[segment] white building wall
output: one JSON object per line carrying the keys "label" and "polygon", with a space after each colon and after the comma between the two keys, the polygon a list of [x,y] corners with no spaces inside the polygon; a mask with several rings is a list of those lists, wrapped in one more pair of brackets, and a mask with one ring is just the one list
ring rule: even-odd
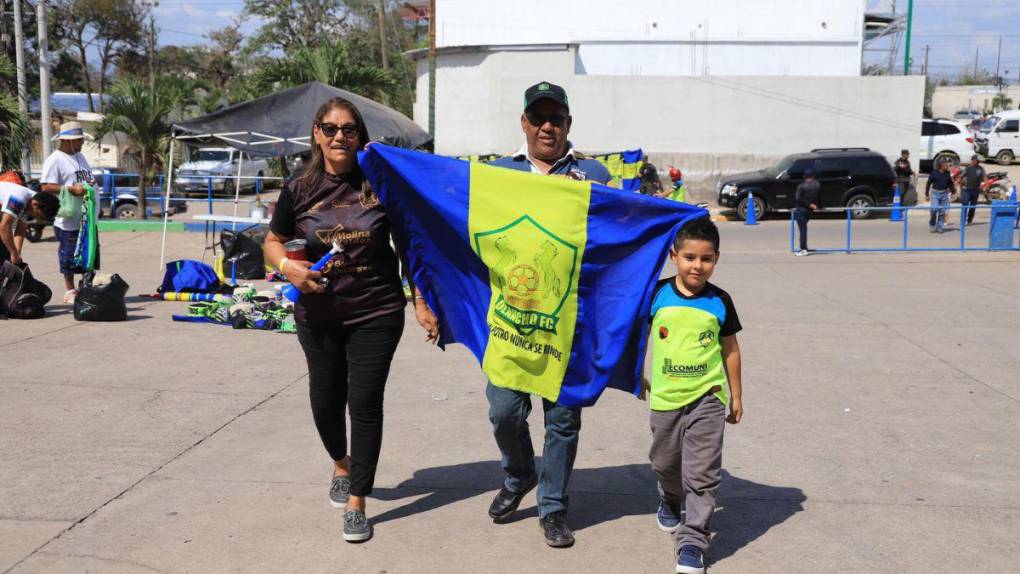
{"label": "white building wall", "polygon": [[856,75],[860,73],[865,0],[757,0],[753,2],[686,0],[437,0],[437,47],[579,44],[577,73],[600,75]]}
{"label": "white building wall", "polygon": [[[955,113],[962,110],[976,110],[980,112],[994,112],[992,104],[999,91],[998,87],[991,85],[985,86],[936,86],[932,98],[932,112],[934,117],[952,118]],[[1020,103],[1020,90],[1015,86],[1004,86],[1001,91],[1007,98],[1011,99],[1010,108],[1016,108]]]}
{"label": "white building wall", "polygon": [[[901,77],[646,77],[574,75],[575,49],[551,47],[533,51],[474,52],[441,54],[437,70],[436,153],[451,155],[512,152],[524,142],[520,124],[524,89],[542,79],[563,85],[570,97],[573,126],[571,137],[578,149],[589,152],[616,151],[641,147],[660,165],[671,163],[707,176],[765,165],[784,155],[822,147],[864,146],[895,158],[901,149],[916,147],[923,104],[924,78],[920,76]],[[419,61],[415,121],[427,127],[428,78],[426,58]]]}

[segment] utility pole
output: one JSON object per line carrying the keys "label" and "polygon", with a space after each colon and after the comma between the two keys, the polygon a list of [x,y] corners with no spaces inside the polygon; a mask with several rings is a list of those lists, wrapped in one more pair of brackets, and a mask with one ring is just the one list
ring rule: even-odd
{"label": "utility pole", "polygon": [[980,46],[976,46],[975,51],[975,58],[973,71],[972,75],[976,78],[977,77],[978,69],[979,47]]}
{"label": "utility pole", "polygon": [[150,92],[154,94],[155,88],[155,54],[156,50],[155,33],[155,26],[154,15],[150,13],[149,40],[149,84]]}
{"label": "utility pole", "polygon": [[52,132],[50,109],[50,81],[48,55],[48,42],[46,8],[46,0],[37,0],[36,8],[37,12],[38,40],[38,53],[40,69],[40,117],[42,142],[42,158],[48,157],[52,150],[51,140]]}
{"label": "utility pole", "polygon": [[996,72],[995,74],[996,82],[1000,84],[999,80],[1001,57],[1002,37],[1000,34],[998,42],[998,50],[996,64]]}
{"label": "utility pole", "polygon": [[428,131],[433,138],[433,146],[435,142],[435,133],[436,71],[436,4],[435,0],[430,0],[429,5],[429,72]]}
{"label": "utility pole", "polygon": [[913,4],[913,0],[909,0],[908,4],[907,21],[907,27],[905,43],[904,68],[904,75],[909,75],[911,42],[912,22]]}
{"label": "utility pole", "polygon": [[[15,46],[17,77],[17,95],[19,112],[27,116],[28,111],[27,100],[26,73],[23,45],[24,41],[24,36],[21,11],[21,0],[14,0],[13,4],[14,22]],[[27,145],[22,151],[21,160],[21,167],[23,172],[28,173],[30,169],[29,149]]]}
{"label": "utility pole", "polygon": [[928,59],[930,46],[926,44],[925,46],[923,63],[922,74],[926,76],[928,75]]}
{"label": "utility pole", "polygon": [[[385,0],[378,0],[378,15],[379,33],[382,62],[382,66],[384,73],[388,73],[389,67],[387,53],[387,42],[385,26]],[[387,93],[382,93],[382,103],[388,105],[389,99]]]}

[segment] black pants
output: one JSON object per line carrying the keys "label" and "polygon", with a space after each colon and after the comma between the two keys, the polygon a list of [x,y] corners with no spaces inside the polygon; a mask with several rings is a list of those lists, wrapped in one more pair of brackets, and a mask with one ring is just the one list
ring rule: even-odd
{"label": "black pants", "polygon": [[324,446],[334,461],[342,460],[348,453],[346,432],[345,407],[349,408],[351,423],[351,437],[350,442],[352,495],[367,496],[372,492],[382,441],[384,391],[392,359],[403,330],[405,312],[400,311],[352,326],[317,326],[297,325],[298,337],[308,362],[310,400],[315,424]]}
{"label": "black pants", "polygon": [[800,250],[806,251],[808,249],[807,242],[807,227],[811,212],[809,209],[798,207],[795,211],[795,216],[799,231],[800,245]]}

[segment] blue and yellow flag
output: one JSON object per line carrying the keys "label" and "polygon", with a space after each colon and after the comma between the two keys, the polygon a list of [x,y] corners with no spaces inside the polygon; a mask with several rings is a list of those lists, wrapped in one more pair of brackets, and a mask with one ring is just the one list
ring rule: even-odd
{"label": "blue and yellow flag", "polygon": [[375,144],[361,156],[362,167],[386,209],[397,239],[407,249],[413,276],[440,322],[440,344],[459,342],[470,348],[493,384],[538,395],[566,406],[593,405],[607,385],[631,392],[638,391],[645,346],[644,336],[653,291],[674,233],[687,221],[708,215],[705,210],[676,202],[625,192],[590,182],[538,175]]}
{"label": "blue and yellow flag", "polygon": [[605,165],[613,179],[613,186],[628,191],[639,192],[641,188],[641,183],[639,175],[639,171],[644,155],[642,149],[637,149],[614,153],[588,156]]}

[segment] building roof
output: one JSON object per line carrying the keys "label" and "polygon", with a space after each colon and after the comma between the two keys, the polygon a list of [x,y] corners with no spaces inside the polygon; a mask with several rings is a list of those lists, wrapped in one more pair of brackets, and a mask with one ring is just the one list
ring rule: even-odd
{"label": "building roof", "polygon": [[[88,101],[91,96],[95,109],[99,109],[99,95],[95,93],[91,94],[71,92],[53,92],[50,97],[50,105],[51,111],[65,113],[89,112],[89,105]],[[31,103],[29,109],[30,113],[40,113],[41,102],[41,98],[36,98]],[[109,95],[104,95],[103,99],[104,103],[109,101]]]}

